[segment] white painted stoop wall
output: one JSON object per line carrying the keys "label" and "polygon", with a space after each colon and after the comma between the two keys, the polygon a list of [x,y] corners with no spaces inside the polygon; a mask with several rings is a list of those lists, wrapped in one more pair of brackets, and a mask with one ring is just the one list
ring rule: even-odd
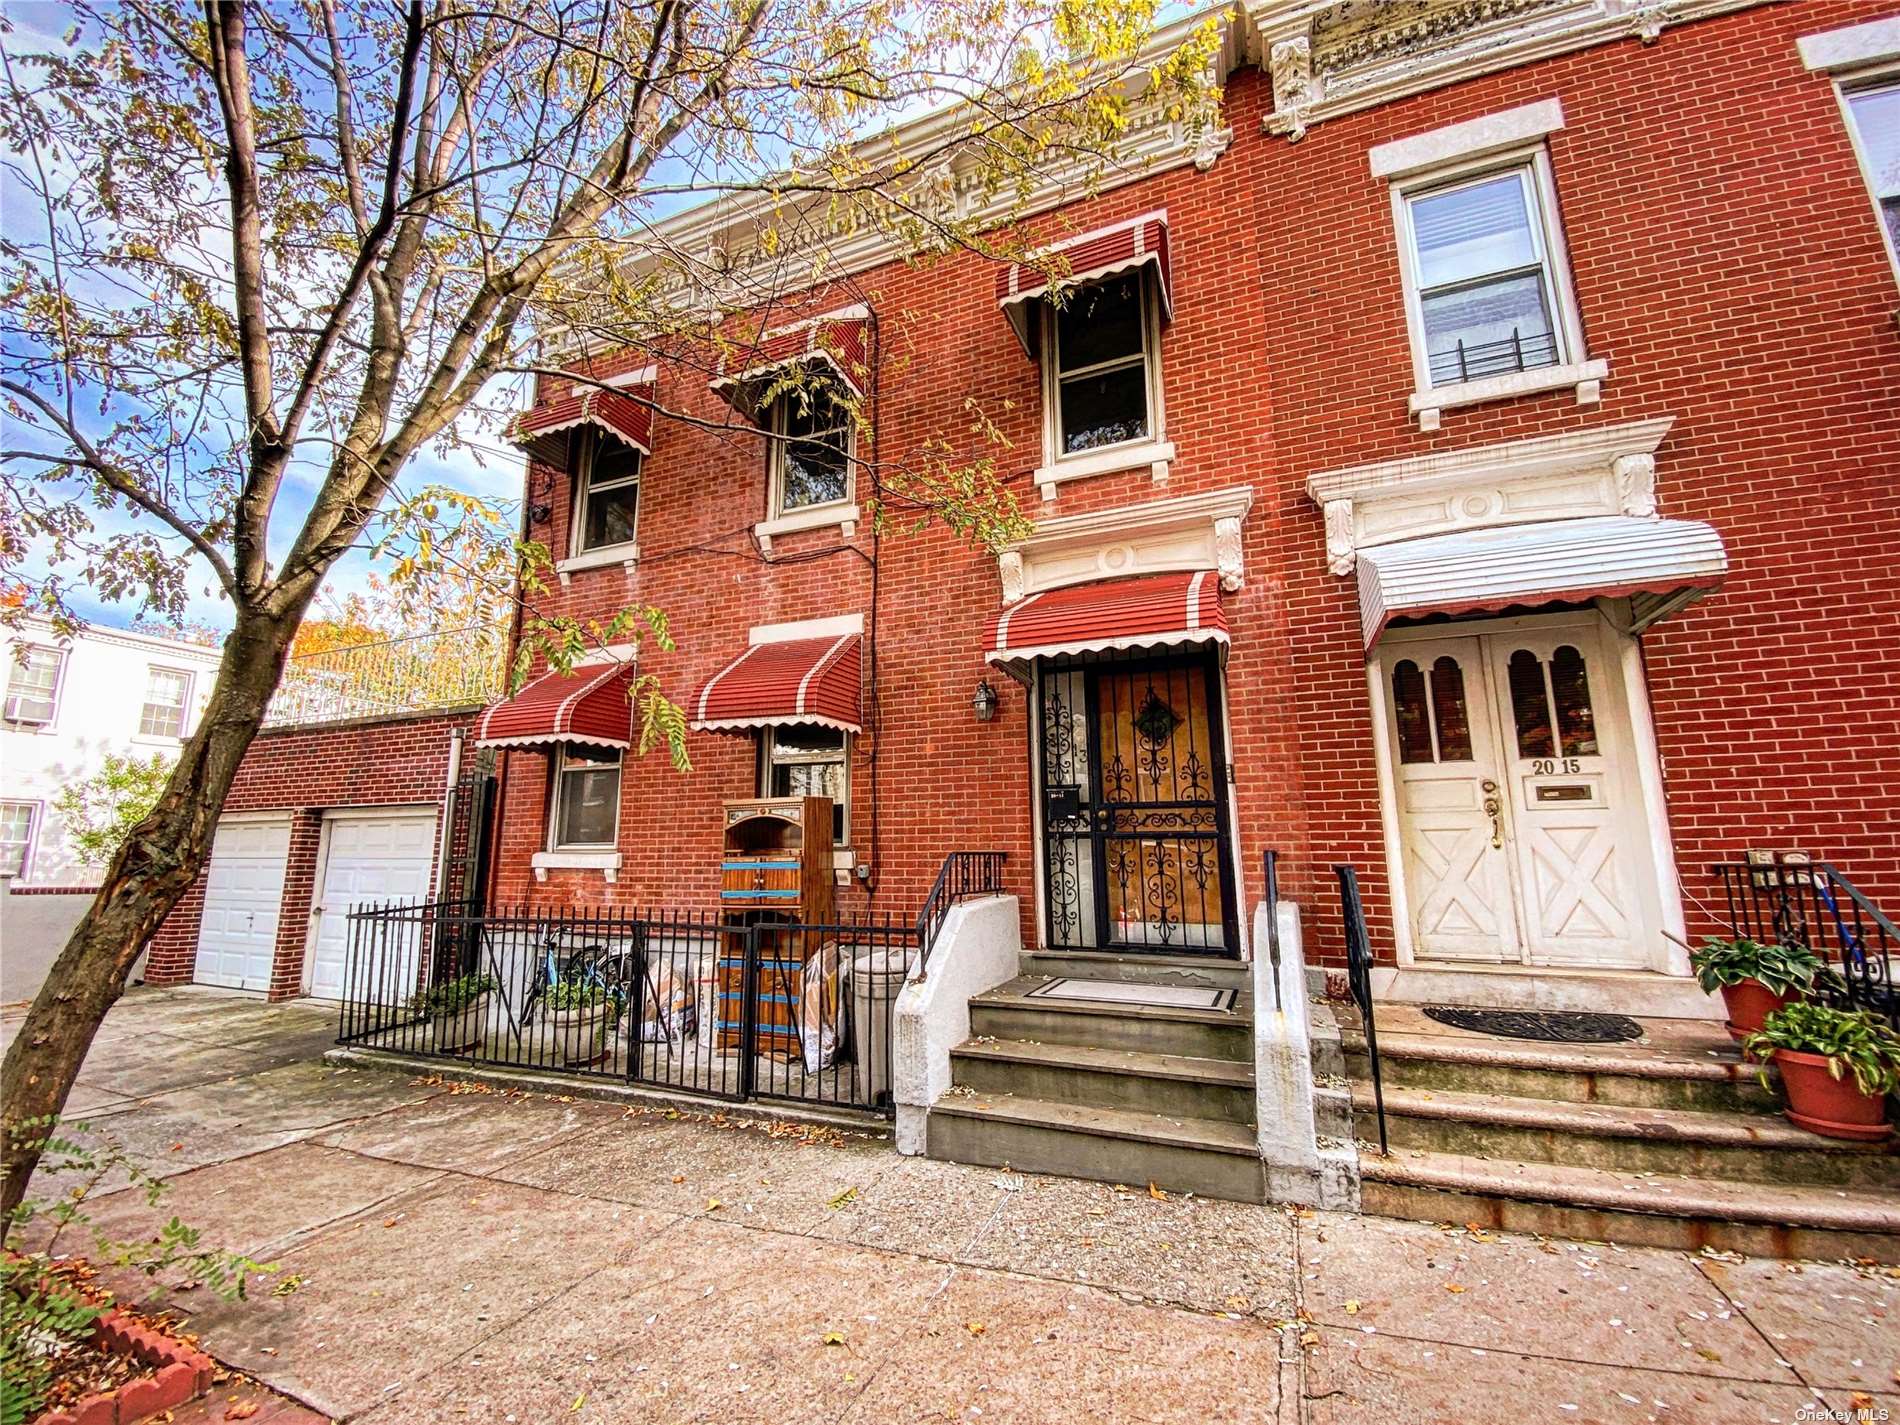
{"label": "white painted stoop wall", "polygon": [[895,1142],[900,1154],[923,1155],[929,1107],[951,1086],[950,1050],[971,1037],[970,999],[1018,976],[1022,951],[1018,898],[1010,895],[962,901],[952,907],[933,946],[928,965],[916,968],[896,1000],[892,1034],[893,1090],[896,1107]]}
{"label": "white painted stoop wall", "polygon": [[1264,901],[1256,907],[1253,925],[1253,995],[1257,1133],[1269,1200],[1328,1209],[1357,1210],[1360,1205],[1358,1162],[1352,1124],[1351,1096],[1337,1021],[1323,994],[1314,992],[1313,981],[1323,986],[1323,974],[1310,977],[1305,963],[1298,905],[1284,900],[1278,903],[1278,970],[1269,951],[1269,909]]}

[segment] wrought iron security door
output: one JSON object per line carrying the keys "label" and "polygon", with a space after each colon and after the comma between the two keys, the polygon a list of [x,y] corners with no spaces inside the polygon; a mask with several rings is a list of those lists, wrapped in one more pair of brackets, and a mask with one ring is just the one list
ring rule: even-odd
{"label": "wrought iron security door", "polygon": [[1210,655],[1047,665],[1040,670],[1038,714],[1047,944],[1056,947],[1181,954],[1238,955],[1218,668]]}

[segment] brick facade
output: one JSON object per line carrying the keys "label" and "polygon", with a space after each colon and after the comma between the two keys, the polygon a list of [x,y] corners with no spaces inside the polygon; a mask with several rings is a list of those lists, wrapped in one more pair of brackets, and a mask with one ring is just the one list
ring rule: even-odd
{"label": "brick facade", "polygon": [[[1055,237],[1165,207],[1174,251],[1174,311],[1161,345],[1167,435],[1179,451],[1165,491],[1143,471],[1074,481],[1044,506],[1028,476],[1040,459],[1040,379],[994,304],[993,265],[969,255],[873,271],[796,304],[805,313],[860,300],[877,313],[876,459],[897,463],[944,439],[965,456],[992,453],[1026,511],[1064,515],[1247,483],[1255,493],[1244,531],[1246,586],[1226,600],[1234,637],[1227,669],[1245,906],[1260,896],[1260,850],[1282,850],[1284,891],[1309,905],[1310,944],[1323,960],[1339,953],[1330,864],[1359,866],[1378,943],[1389,946],[1389,897],[1354,585],[1327,572],[1322,515],[1303,490],[1315,470],[1670,415],[1676,423],[1657,459],[1661,513],[1713,522],[1730,550],[1727,588],[1645,634],[1643,649],[1689,930],[1712,929],[1706,864],[1750,846],[1801,846],[1831,859],[1889,905],[1900,898],[1900,815],[1887,777],[1900,694],[1891,651],[1900,602],[1884,568],[1900,529],[1891,473],[1900,466],[1900,301],[1831,83],[1799,65],[1794,36],[1870,17],[1868,5],[1814,3],[1759,8],[1584,50],[1319,123],[1298,144],[1261,132],[1272,92],[1259,70],[1241,69],[1226,88],[1233,145],[1206,173],[1181,167],[1035,221],[1036,233]],[[703,361],[661,362],[657,401],[715,427],[658,419],[643,487],[638,566],[580,572],[544,600],[551,612],[600,616],[636,600],[669,612],[680,651],[644,660],[681,699],[744,645],[750,625],[861,612],[867,629],[866,719],[852,769],[856,852],[875,872],[840,905],[901,913],[917,907],[944,852],[961,847],[1004,848],[1033,933],[1029,753],[1024,691],[983,665],[986,619],[1001,600],[996,561],[938,530],[780,535],[766,560],[749,533],[766,504],[763,446],[709,391]],[[1413,381],[1389,194],[1366,163],[1371,145],[1552,96],[1561,97],[1568,123],[1547,141],[1589,354],[1611,363],[1598,406],[1559,391],[1449,411],[1439,432],[1422,434],[1405,407]],[[748,738],[694,734],[694,771],[680,777],[657,756],[629,764],[622,793],[619,878],[562,870],[537,884],[527,862],[544,845],[550,759],[534,751],[505,754],[498,897],[506,902],[707,904],[716,886],[717,801],[754,793],[755,749]],[[552,520],[533,532],[558,545],[568,526],[566,477],[537,466],[530,479],[551,484]],[[993,453],[974,443],[969,402],[996,418],[1014,448]],[[986,675],[1003,693],[995,722],[974,721],[968,697]]]}
{"label": "brick facade", "polygon": [[[288,998],[302,993],[305,953],[316,886],[324,811],[338,808],[440,804],[443,796],[453,731],[471,725],[473,713],[461,711],[264,731],[248,751],[223,809],[226,814],[283,810],[290,815],[290,838],[269,998]],[[203,872],[152,941],[146,968],[147,984],[187,983],[192,980],[206,883]]]}

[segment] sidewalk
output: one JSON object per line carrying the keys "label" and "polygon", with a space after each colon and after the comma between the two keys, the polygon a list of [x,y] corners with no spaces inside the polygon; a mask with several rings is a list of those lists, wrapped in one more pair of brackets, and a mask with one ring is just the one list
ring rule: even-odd
{"label": "sidewalk", "polygon": [[[187,1291],[173,1297],[218,1359],[335,1418],[380,1422],[680,1421],[1333,1422],[1361,1421],[1786,1422],[1900,1404],[1900,1279],[1885,1270],[1688,1257],[1344,1215],[1265,1209],[900,1158],[882,1138],[759,1126],[579,1101],[458,1090],[444,1080],[313,1062],[328,1037],[327,1011],[190,991],[136,993],[114,1012],[81,1078],[97,1127],[172,1177],[159,1216],[175,1214],[216,1242],[281,1264],[242,1304]],[[135,1193],[98,1198],[95,1219],[127,1236],[155,1220]]]}

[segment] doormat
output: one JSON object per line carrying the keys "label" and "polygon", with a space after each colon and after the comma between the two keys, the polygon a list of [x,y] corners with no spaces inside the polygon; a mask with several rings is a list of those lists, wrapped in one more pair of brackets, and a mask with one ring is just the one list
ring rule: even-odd
{"label": "doormat", "polygon": [[1140,1005],[1162,1008],[1183,1008],[1230,1011],[1236,1000],[1235,990],[1206,987],[1060,977],[1027,992],[1026,997],[1092,1001],[1106,1003]]}
{"label": "doormat", "polygon": [[1424,1007],[1425,1016],[1453,1027],[1496,1036],[1561,1043],[1610,1043],[1641,1039],[1643,1030],[1636,1020],[1622,1015],[1589,1012],[1535,1011],[1473,1008],[1459,1006],[1429,1005]]}

